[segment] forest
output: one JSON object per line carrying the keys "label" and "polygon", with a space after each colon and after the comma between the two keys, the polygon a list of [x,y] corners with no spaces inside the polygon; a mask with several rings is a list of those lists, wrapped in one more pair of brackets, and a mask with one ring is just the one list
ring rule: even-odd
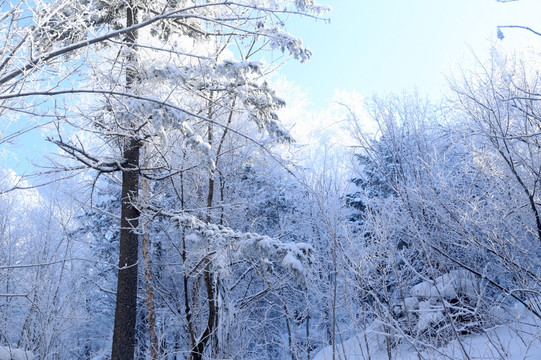
{"label": "forest", "polygon": [[[286,360],[511,359],[541,358],[541,61],[535,52],[510,55],[494,46],[489,60],[452,74],[444,100],[434,102],[415,92],[374,96],[355,103],[341,102],[326,122],[299,141],[282,115],[299,100],[280,93],[276,75],[285,61],[305,62],[316,56],[299,38],[287,31],[286,24],[305,17],[324,26],[333,9],[310,0],[0,0],[0,360],[173,360],[282,359]],[[43,160],[21,172],[11,168],[10,152],[22,143],[33,145],[25,151],[43,153]]]}

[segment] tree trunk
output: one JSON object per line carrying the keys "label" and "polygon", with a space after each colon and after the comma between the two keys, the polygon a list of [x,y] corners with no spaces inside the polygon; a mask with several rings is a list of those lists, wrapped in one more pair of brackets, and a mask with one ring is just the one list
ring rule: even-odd
{"label": "tree trunk", "polygon": [[136,231],[138,225],[140,212],[131,203],[137,198],[139,185],[139,159],[140,143],[136,140],[130,140],[124,151],[124,156],[126,163],[122,179],[122,197],[121,220],[119,266],[118,275],[115,317],[112,352],[111,360],[130,360],[134,359],[136,320],[137,279],[138,271],[138,245],[139,237]]}
{"label": "tree trunk", "polygon": [[215,295],[214,288],[212,282],[213,281],[211,272],[210,271],[210,260],[207,256],[205,259],[205,267],[203,272],[203,276],[206,289],[209,313],[208,314],[207,322],[207,326],[204,331],[196,345],[191,351],[190,360],[201,360],[207,343],[210,338],[215,330],[216,308],[215,300],[214,293]]}
{"label": "tree trunk", "polygon": [[[137,313],[136,304],[137,297],[138,257],[139,237],[137,233],[140,212],[132,205],[138,196],[139,186],[139,161],[141,146],[141,141],[133,137],[125,140],[123,155],[124,161],[122,173],[122,192],[119,264],[117,287],[115,317],[111,360],[133,360],[134,358]],[[137,61],[134,53],[130,52],[126,60],[128,65],[126,71],[126,89],[129,90],[137,81],[137,71],[134,65]],[[130,27],[137,23],[137,13],[132,1],[128,1],[126,9],[126,27]],[[130,47],[134,48],[137,37],[137,31],[131,31],[126,34],[125,41]]]}
{"label": "tree trunk", "polygon": [[[159,360],[159,343],[156,328],[156,315],[154,301],[154,295],[152,285],[153,279],[152,268],[152,264],[150,252],[150,236],[148,226],[149,222],[147,220],[144,232],[142,236],[142,251],[144,263],[146,298],[148,330],[150,345],[151,360]],[[142,178],[142,192],[144,198],[148,198],[150,192],[148,179]]]}

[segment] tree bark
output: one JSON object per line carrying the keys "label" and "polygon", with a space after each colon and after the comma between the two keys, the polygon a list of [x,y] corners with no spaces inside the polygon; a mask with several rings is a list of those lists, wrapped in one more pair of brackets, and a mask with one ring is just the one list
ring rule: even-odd
{"label": "tree bark", "polygon": [[206,289],[208,305],[209,311],[207,321],[207,326],[204,331],[196,345],[191,351],[190,358],[192,360],[202,360],[204,350],[208,341],[213,333],[215,329],[216,308],[215,304],[214,289],[212,282],[212,275],[210,271],[210,260],[207,256],[205,259],[205,267],[203,273],[204,281]]}
{"label": "tree bark", "polygon": [[[132,137],[125,140],[123,153],[124,163],[122,169],[122,192],[120,242],[115,317],[111,360],[134,360],[137,309],[136,305],[137,295],[139,237],[137,233],[140,213],[138,209],[132,205],[138,196],[139,188],[139,161],[142,144],[138,139]],[[137,71],[134,65],[137,60],[132,51],[127,57],[126,61],[128,65],[126,69],[126,89],[130,89],[137,81]],[[126,9],[126,27],[130,27],[137,23],[137,13],[132,1],[128,1]],[[137,36],[137,30],[126,33],[125,42],[134,49]]]}
{"label": "tree bark", "polygon": [[139,237],[136,231],[138,227],[140,213],[131,203],[137,198],[139,185],[139,161],[140,143],[136,140],[130,140],[124,151],[124,156],[126,163],[122,179],[122,197],[121,220],[119,265],[117,287],[115,317],[112,352],[111,360],[134,360],[136,324],[136,312]]}
{"label": "tree bark", "polygon": [[[148,330],[150,345],[151,360],[159,360],[159,343],[156,328],[156,315],[154,301],[154,295],[152,285],[153,279],[152,268],[152,264],[150,252],[150,235],[148,227],[149,222],[146,221],[146,226],[144,226],[144,232],[142,236],[142,251],[144,263],[146,298]],[[148,198],[150,191],[149,187],[150,185],[148,179],[142,178],[142,192],[144,198]]]}

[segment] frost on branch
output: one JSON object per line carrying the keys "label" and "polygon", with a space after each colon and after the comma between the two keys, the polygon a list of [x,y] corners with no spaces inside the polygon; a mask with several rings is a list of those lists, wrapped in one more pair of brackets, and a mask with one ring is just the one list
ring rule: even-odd
{"label": "frost on branch", "polygon": [[304,47],[302,40],[278,28],[273,29],[265,30],[264,33],[270,40],[270,45],[272,49],[278,49],[284,53],[287,51],[297,60],[303,63],[311,57],[312,53],[307,47]]}
{"label": "frost on branch", "polygon": [[265,127],[270,136],[280,140],[293,141],[293,139],[289,133],[281,124],[276,111],[285,106],[285,101],[282,99],[276,96],[275,92],[269,86],[267,82],[264,82],[258,86],[252,85],[250,91],[243,94],[242,100],[245,106],[249,110],[251,120],[255,122],[261,130]]}
{"label": "frost on branch", "polygon": [[186,239],[201,244],[210,244],[210,251],[213,255],[212,267],[223,276],[228,276],[229,262],[245,258],[254,258],[262,265],[271,270],[272,265],[276,265],[291,273],[296,283],[304,288],[306,284],[306,267],[312,264],[314,260],[314,254],[312,246],[306,243],[284,243],[279,240],[261,234],[239,232],[224,226],[213,224],[208,224],[194,217],[183,212],[178,213],[174,212],[156,211],[157,214],[168,217],[180,227],[186,230],[191,230],[192,234]]}
{"label": "frost on branch", "polygon": [[249,82],[254,80],[250,78],[250,75],[254,75],[258,76],[262,75],[262,63],[259,61],[241,61],[225,60],[216,66],[216,73],[230,80],[229,82],[235,81],[244,84]]}
{"label": "frost on branch", "polygon": [[331,7],[327,5],[323,5],[319,4],[313,0],[295,0],[295,5],[299,11],[313,14],[317,15],[321,15],[328,12],[333,11]]}
{"label": "frost on branch", "polygon": [[211,171],[215,166],[210,144],[204,141],[202,137],[194,131],[188,123],[189,119],[185,112],[174,108],[165,104],[159,104],[150,101],[133,98],[129,98],[121,102],[115,103],[113,108],[113,103],[109,105],[110,116],[114,119],[114,123],[121,125],[119,131],[146,129],[144,130],[148,133],[139,136],[148,137],[146,136],[159,137],[164,144],[167,144],[167,132],[174,130],[180,131],[184,138],[184,145],[192,148],[197,151],[203,156],[207,169]]}
{"label": "frost on branch", "polygon": [[258,61],[237,61],[227,60],[216,66],[214,73],[221,83],[219,86],[226,88],[238,97],[241,101],[249,115],[250,119],[257,125],[260,130],[266,129],[269,135],[276,139],[287,141],[293,140],[288,131],[281,125],[276,111],[285,106],[285,101],[277,96],[275,92],[266,81],[259,81],[263,72],[262,63]]}
{"label": "frost on branch", "polygon": [[189,146],[196,150],[203,155],[207,162],[207,169],[210,171],[214,170],[215,166],[215,162],[213,156],[212,150],[210,144],[204,141],[200,135],[195,133],[191,127],[186,122],[182,122],[180,128],[185,137],[185,145]]}
{"label": "frost on branch", "polygon": [[[154,82],[162,83],[166,81],[181,82],[184,86],[205,94],[209,92],[228,94],[221,99],[224,109],[230,108],[233,99],[237,99],[237,106],[239,113],[246,113],[250,120],[254,122],[260,130],[266,130],[272,138],[285,141],[292,141],[290,134],[281,124],[276,111],[285,106],[285,101],[278,97],[266,81],[261,81],[264,71],[263,64],[258,61],[236,61],[229,58],[218,63],[210,61],[193,66],[185,66],[177,67],[169,65],[155,64],[144,74],[145,78]],[[174,124],[174,121],[168,121],[168,124]]]}
{"label": "frost on branch", "polygon": [[146,80],[162,81],[167,80],[171,80],[184,79],[188,77],[188,73],[187,73],[185,68],[183,68],[169,64],[152,64],[141,76]]}
{"label": "frost on branch", "polygon": [[272,10],[287,9],[289,5],[293,3],[295,8],[300,12],[308,14],[319,15],[332,11],[331,7],[327,5],[322,5],[313,0],[290,0],[286,1],[274,0],[244,0],[244,2],[251,6],[259,8],[263,8]]}
{"label": "frost on branch", "polygon": [[33,43],[36,45],[38,52],[46,52],[59,45],[67,45],[81,41],[85,39],[87,35],[88,27],[91,17],[91,8],[86,1],[65,1],[64,0],[48,3],[44,3],[42,8],[33,13],[35,26]]}

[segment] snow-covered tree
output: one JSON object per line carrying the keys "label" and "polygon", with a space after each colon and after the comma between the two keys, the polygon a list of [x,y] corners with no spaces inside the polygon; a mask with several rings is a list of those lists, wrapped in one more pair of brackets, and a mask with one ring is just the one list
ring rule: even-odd
{"label": "snow-covered tree", "polygon": [[[262,61],[267,50],[286,53],[301,61],[307,60],[311,54],[300,40],[284,31],[285,21],[290,14],[302,14],[315,17],[328,9],[311,1],[225,1],[221,2],[195,1],[144,3],[138,1],[120,2],[22,2],[7,14],[18,32],[8,39],[0,82],[5,90],[1,100],[12,103],[18,100],[41,95],[54,97],[54,115],[58,120],[59,136],[49,139],[84,167],[96,170],[98,175],[117,172],[122,174],[119,274],[113,343],[113,359],[132,358],[135,338],[139,217],[142,209],[148,209],[152,199],[138,199],[140,176],[155,182],[183,172],[186,165],[174,156],[185,147],[192,147],[200,157],[192,165],[201,166],[210,173],[208,184],[207,206],[212,203],[216,162],[220,158],[221,140],[231,128],[231,121],[242,117],[275,139],[288,139],[287,133],[280,125],[275,112],[283,103],[264,80],[266,68]],[[54,84],[30,91],[23,87],[26,81],[36,80],[42,71],[53,72]],[[200,358],[213,328],[210,315],[209,325],[195,343],[191,357]],[[82,131],[95,135],[92,145],[85,144],[76,133]],[[207,259],[203,275],[208,290],[213,287]],[[145,159],[140,157],[145,147]],[[82,168],[74,163],[72,169]]]}
{"label": "snow-covered tree", "polygon": [[[465,74],[461,80],[453,85],[456,95],[455,105],[460,115],[466,119],[463,124],[463,134],[468,137],[473,165],[492,186],[478,195],[476,201],[483,203],[484,207],[476,207],[476,210],[488,209],[493,216],[483,215],[485,224],[477,225],[475,240],[475,245],[497,258],[493,262],[498,265],[499,283],[507,289],[512,288],[535,289],[539,283],[539,260],[537,256],[541,234],[541,218],[539,214],[539,178],[541,166],[539,155],[539,127],[538,114],[539,110],[538,89],[538,70],[527,62],[516,60],[494,52],[491,62],[474,73]],[[530,290],[516,294],[521,301],[530,298]],[[539,307],[533,304],[529,310],[539,313]]]}
{"label": "snow-covered tree", "polygon": [[470,243],[463,232],[478,218],[466,210],[472,208],[479,187],[489,186],[490,181],[480,182],[479,174],[470,167],[472,155],[458,136],[444,123],[446,112],[437,112],[434,107],[415,96],[375,99],[372,113],[379,126],[380,136],[371,139],[359,133],[359,175],[355,179],[356,190],[347,201],[356,208],[355,217],[351,218],[356,224],[352,236],[363,246],[360,250],[347,252],[350,272],[357,275],[357,289],[364,303],[360,307],[362,329],[377,328],[386,335],[384,344],[390,357],[399,343],[406,342],[419,351],[427,347],[438,346],[452,339],[460,339],[460,334],[481,331],[493,321],[490,313],[486,311],[489,300],[497,296],[492,285],[488,286],[483,277],[484,269],[479,267],[479,259],[484,256],[483,250]]}

